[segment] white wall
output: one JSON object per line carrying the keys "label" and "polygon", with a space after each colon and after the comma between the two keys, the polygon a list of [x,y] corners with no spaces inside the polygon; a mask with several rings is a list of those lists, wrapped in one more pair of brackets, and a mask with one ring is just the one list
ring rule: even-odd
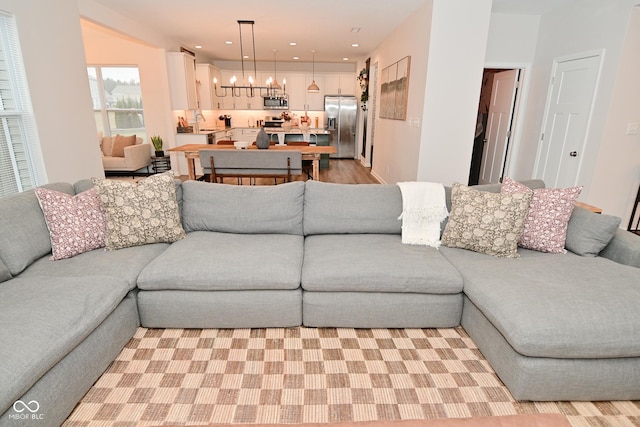
{"label": "white wall", "polygon": [[626,229],[640,180],[640,135],[626,135],[628,123],[640,123],[640,54],[640,7],[633,7],[632,12],[614,85],[601,143],[598,152],[589,194],[589,201],[604,209],[605,213],[620,216],[623,220],[621,226]]}
{"label": "white wall", "polygon": [[171,109],[165,50],[160,48],[155,48],[127,38],[83,20],[82,31],[86,54],[86,64],[93,65],[127,65],[138,66],[140,75],[146,132],[149,137],[145,142],[150,143],[150,136],[159,135],[163,138],[165,148],[175,147],[175,124]]}
{"label": "white wall", "polygon": [[533,62],[537,40],[540,17],[535,15],[519,15],[496,13],[492,13],[491,16],[485,58],[486,64],[494,65],[527,64]]}
{"label": "white wall", "polygon": [[530,97],[545,97],[546,93],[533,92],[530,90],[532,66],[535,56],[540,17],[536,15],[521,15],[493,13],[491,17],[485,59],[485,68],[495,68],[510,69],[517,68],[522,69],[520,90],[518,95],[519,99],[514,117],[513,134],[510,144],[505,174],[515,179],[523,180],[530,178],[531,171],[529,167],[523,172],[519,170],[517,161],[521,147],[527,144],[533,144],[537,148],[537,140],[524,133],[524,117]]}
{"label": "white wall", "polygon": [[[422,123],[423,109],[423,95],[425,91],[426,73],[429,54],[429,45],[431,22],[431,12],[433,0],[428,0],[423,7],[414,14],[404,23],[371,54],[371,65],[378,63],[379,77],[384,68],[407,56],[411,56],[411,62],[409,82],[409,93],[407,109],[407,118],[419,119]],[[390,183],[405,181],[416,180],[418,173],[418,157],[420,150],[420,127],[409,127],[407,121],[384,119],[376,117],[374,150],[372,172],[380,181]],[[370,91],[376,90],[378,101],[380,97],[380,78],[377,87],[370,86]],[[379,108],[375,115],[379,115]]]}
{"label": "white wall", "polygon": [[[601,148],[609,145],[610,141],[605,141],[604,128],[611,102],[612,92],[620,60],[627,22],[632,6],[638,0],[620,0],[612,1],[590,0],[582,0],[548,13],[541,17],[530,91],[537,96],[530,96],[524,121],[524,134],[528,140],[526,144],[522,144],[516,160],[521,175],[534,177],[534,166],[541,130],[552,65],[555,58],[603,49],[605,51],[600,82],[596,95],[593,115],[586,142],[587,149],[582,153],[582,163],[578,181],[584,188],[580,198],[584,201],[607,209],[608,201],[600,198],[592,199],[591,186],[603,177],[595,174],[595,167]],[[606,168],[616,168],[616,164],[609,164]]]}
{"label": "white wall", "polygon": [[47,175],[48,182],[62,181],[74,182],[80,179],[104,175],[93,114],[80,27],[80,19],[76,0],[38,1],[29,0],[0,0],[0,9],[13,13],[16,18],[27,78]]}
{"label": "white wall", "polygon": [[465,183],[468,179],[476,123],[478,102],[480,94],[491,8],[491,0],[461,0],[454,2],[443,0],[436,0],[433,4],[433,14],[424,100],[418,173],[417,180],[441,182],[448,185],[455,181]]}

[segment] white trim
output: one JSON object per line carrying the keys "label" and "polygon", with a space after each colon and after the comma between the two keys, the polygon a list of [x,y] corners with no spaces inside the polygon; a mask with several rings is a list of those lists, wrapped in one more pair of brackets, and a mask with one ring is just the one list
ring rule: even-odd
{"label": "white trim", "polygon": [[514,109],[512,138],[508,152],[503,173],[503,176],[518,176],[517,161],[519,157],[519,152],[524,139],[524,125],[531,83],[532,73],[531,71],[532,67],[532,63],[506,62],[489,62],[484,65],[484,69],[520,69],[520,85]]}

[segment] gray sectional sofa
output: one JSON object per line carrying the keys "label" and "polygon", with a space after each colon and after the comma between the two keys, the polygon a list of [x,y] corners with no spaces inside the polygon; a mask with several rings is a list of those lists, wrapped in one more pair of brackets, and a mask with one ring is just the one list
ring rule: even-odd
{"label": "gray sectional sofa", "polygon": [[[0,415],[0,426],[26,424],[59,426],[140,326],[155,328],[342,327],[401,327],[424,328],[463,326],[517,400],[632,400],[640,398],[640,238],[620,230],[597,258],[570,253],[552,255],[520,249],[518,259],[497,258],[460,249],[402,245],[401,238],[402,195],[396,185],[344,185],[306,181],[266,187],[226,185],[175,181],[186,237],[172,244],[152,244],[113,251],[97,250],[59,261],[49,261],[51,246],[46,224],[33,190],[0,199]],[[572,230],[588,229],[597,215],[575,208]],[[53,184],[46,187],[72,194],[88,189],[90,180],[74,184]],[[499,192],[499,185],[479,188]],[[542,183],[534,180],[527,185],[538,188]]]}

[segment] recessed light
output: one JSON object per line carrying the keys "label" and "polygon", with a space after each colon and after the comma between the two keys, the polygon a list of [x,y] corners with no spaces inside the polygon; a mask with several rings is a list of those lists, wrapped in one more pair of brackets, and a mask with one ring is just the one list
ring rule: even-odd
{"label": "recessed light", "polygon": [[197,49],[201,49],[202,47],[202,45],[195,45],[196,50]]}
{"label": "recessed light", "polygon": [[350,59],[347,57],[343,57],[342,59],[343,61],[347,61]]}
{"label": "recessed light", "polygon": [[359,27],[353,27],[351,30],[352,33],[356,33],[360,31],[362,29]]}
{"label": "recessed light", "polygon": [[230,45],[234,43],[231,41],[225,41],[225,44]]}
{"label": "recessed light", "polygon": [[249,56],[248,55],[244,55],[243,58],[245,59],[249,59]]}
{"label": "recessed light", "polygon": [[295,60],[299,60],[299,57],[297,56],[295,56],[291,59]]}
{"label": "recessed light", "polygon": [[350,46],[354,47],[359,47],[359,44],[357,43],[355,43]]}
{"label": "recessed light", "polygon": [[289,45],[291,46],[295,46],[298,44],[295,42],[290,42]]}

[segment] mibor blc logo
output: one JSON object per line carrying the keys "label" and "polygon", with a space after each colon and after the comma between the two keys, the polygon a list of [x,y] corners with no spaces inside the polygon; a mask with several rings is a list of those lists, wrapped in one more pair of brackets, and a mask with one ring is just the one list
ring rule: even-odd
{"label": "mibor blc logo", "polygon": [[44,419],[44,415],[39,413],[40,405],[36,400],[32,400],[26,403],[21,400],[17,400],[13,405],[13,409],[15,412],[15,414],[10,414],[9,417],[10,419],[19,420],[40,420]]}

